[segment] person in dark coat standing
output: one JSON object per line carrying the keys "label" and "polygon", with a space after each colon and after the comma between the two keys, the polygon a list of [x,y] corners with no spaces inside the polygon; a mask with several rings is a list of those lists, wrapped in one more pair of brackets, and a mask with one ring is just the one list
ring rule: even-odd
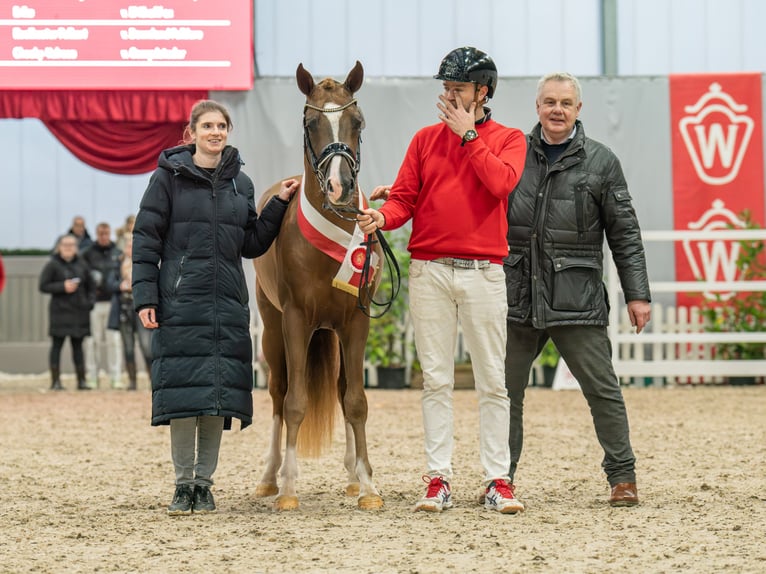
{"label": "person in dark coat standing", "polygon": [[107,280],[107,288],[113,293],[107,328],[120,332],[123,348],[123,356],[129,381],[128,390],[137,391],[137,368],[135,354],[135,348],[137,342],[147,366],[151,367],[151,331],[145,328],[134,310],[132,288],[132,233],[123,234],[122,259],[119,266],[114,268]]}
{"label": "person in dark coat standing", "polygon": [[192,107],[188,129],[188,144],[163,151],[142,199],[134,227],[132,279],[134,306],[144,327],[157,330],[152,339],[152,425],[169,424],[176,489],[168,515],[214,512],[215,504],[210,488],[217,464],[222,430],[229,427],[232,417],[240,419],[242,429],[252,423],[252,345],[249,329],[248,293],[241,258],[253,258],[265,253],[278,233],[288,202],[299,186],[294,178],[282,182],[280,193],[268,202],[260,214],[256,214],[253,182],[241,169],[239,150],[226,144],[233,123],[225,106],[210,100],[202,100]]}
{"label": "person in dark coat standing", "polygon": [[633,506],[638,504],[634,454],[630,443],[628,419],[624,400],[612,362],[612,348],[607,332],[609,302],[603,282],[603,244],[606,237],[620,279],[630,320],[639,334],[651,317],[649,282],[640,228],[620,162],[608,147],[586,136],[583,124],[577,119],[582,106],[581,89],[577,78],[567,73],[553,73],[539,79],[536,104],[539,121],[528,136],[527,159],[521,181],[508,199],[508,255],[504,261],[508,302],[506,381],[510,399],[509,443],[511,454],[510,480],[514,479],[523,446],[523,402],[531,365],[550,337],[579,383],[590,408],[596,434],[604,453],[602,465],[611,489],[609,500],[611,506]]}
{"label": "person in dark coat standing", "polygon": [[111,226],[104,221],[96,226],[96,241],[80,251],[82,259],[86,262],[97,286],[96,293],[96,302],[91,313],[91,327],[92,335],[85,340],[86,371],[88,383],[91,388],[99,388],[99,366],[105,357],[112,388],[122,388],[122,347],[120,334],[107,328],[113,293],[107,280],[119,267],[122,256],[122,252],[111,239]]}
{"label": "person in dark coat standing", "polygon": [[59,238],[54,253],[42,271],[39,280],[39,290],[51,295],[49,306],[49,335],[53,339],[49,354],[49,364],[52,390],[64,390],[60,378],[60,353],[66,337],[70,338],[73,362],[75,367],[78,389],[86,390],[84,355],[83,351],[83,339],[90,334],[90,311],[95,301],[95,287],[85,263],[78,255],[78,237],[68,234]]}

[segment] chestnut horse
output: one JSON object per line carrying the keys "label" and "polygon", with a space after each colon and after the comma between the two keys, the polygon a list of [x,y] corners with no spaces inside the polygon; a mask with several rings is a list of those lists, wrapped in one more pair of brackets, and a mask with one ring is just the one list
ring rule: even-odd
{"label": "chestnut horse", "polygon": [[[275,510],[291,510],[299,506],[296,490],[298,446],[302,454],[317,455],[331,442],[338,399],[345,420],[346,444],[344,464],[348,474],[347,495],[356,496],[359,509],[382,508],[383,501],[372,480],[372,470],[368,457],[365,427],[368,409],[363,383],[363,363],[370,316],[359,307],[369,304],[375,284],[359,298],[332,285],[341,264],[308,241],[299,228],[299,204],[307,200],[319,215],[348,234],[353,234],[360,195],[357,179],[363,117],[354,97],[363,80],[363,68],[358,61],[343,83],[327,78],[316,84],[311,74],[299,65],[296,74],[298,88],[307,97],[304,109],[304,172],[300,190],[290,202],[277,239],[267,253],[255,260],[257,305],[263,322],[263,352],[269,367],[269,389],[273,406],[272,432],[266,469],[256,490],[256,496],[277,495],[273,505]],[[376,268],[373,276],[377,282],[382,255],[379,244],[374,243]],[[259,210],[280,189],[277,182],[259,201]],[[286,430],[284,461],[280,452],[283,422]]]}

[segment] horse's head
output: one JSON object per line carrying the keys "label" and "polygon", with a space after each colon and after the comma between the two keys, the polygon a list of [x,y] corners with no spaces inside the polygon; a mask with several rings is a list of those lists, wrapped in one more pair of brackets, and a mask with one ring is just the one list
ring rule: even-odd
{"label": "horse's head", "polygon": [[307,96],[304,108],[304,153],[330,207],[348,206],[355,197],[356,181],[360,165],[361,132],[364,127],[364,118],[353,96],[363,82],[363,69],[358,60],[343,84],[329,78],[315,84],[313,77],[301,64],[297,67],[296,76],[299,89]]}

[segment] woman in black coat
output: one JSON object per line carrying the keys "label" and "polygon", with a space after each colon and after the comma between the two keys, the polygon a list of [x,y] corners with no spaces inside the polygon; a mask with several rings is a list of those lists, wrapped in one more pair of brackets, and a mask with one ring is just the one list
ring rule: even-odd
{"label": "woman in black coat", "polygon": [[241,171],[239,151],[225,144],[232,124],[228,111],[215,101],[201,100],[192,108],[189,127],[190,143],[163,151],[142,200],[133,231],[133,300],[144,328],[157,329],[152,339],[152,425],[170,424],[172,458],[175,469],[175,494],[167,513],[174,515],[211,512],[216,509],[210,489],[217,462],[222,430],[229,425],[232,417],[240,419],[243,428],[252,422],[252,345],[249,329],[248,293],[240,258],[261,256],[277,236],[288,202],[298,186],[297,180],[285,180],[278,195],[267,203],[260,215],[256,214],[252,180]]}
{"label": "woman in black coat", "polygon": [[70,338],[73,362],[75,367],[78,389],[86,390],[84,359],[83,350],[83,339],[90,334],[90,311],[95,301],[95,288],[86,264],[78,255],[78,239],[73,235],[65,235],[59,238],[53,255],[42,271],[39,280],[39,290],[51,295],[49,306],[49,334],[53,340],[49,354],[49,365],[52,381],[51,390],[63,390],[60,378],[60,353],[66,337]]}

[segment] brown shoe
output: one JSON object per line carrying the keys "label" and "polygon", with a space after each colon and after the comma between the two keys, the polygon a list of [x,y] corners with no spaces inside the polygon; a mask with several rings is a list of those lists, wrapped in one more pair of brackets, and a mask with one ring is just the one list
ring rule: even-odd
{"label": "brown shoe", "polygon": [[638,497],[636,483],[619,483],[612,486],[611,493],[609,500],[609,504],[614,507],[626,507],[638,505]]}

